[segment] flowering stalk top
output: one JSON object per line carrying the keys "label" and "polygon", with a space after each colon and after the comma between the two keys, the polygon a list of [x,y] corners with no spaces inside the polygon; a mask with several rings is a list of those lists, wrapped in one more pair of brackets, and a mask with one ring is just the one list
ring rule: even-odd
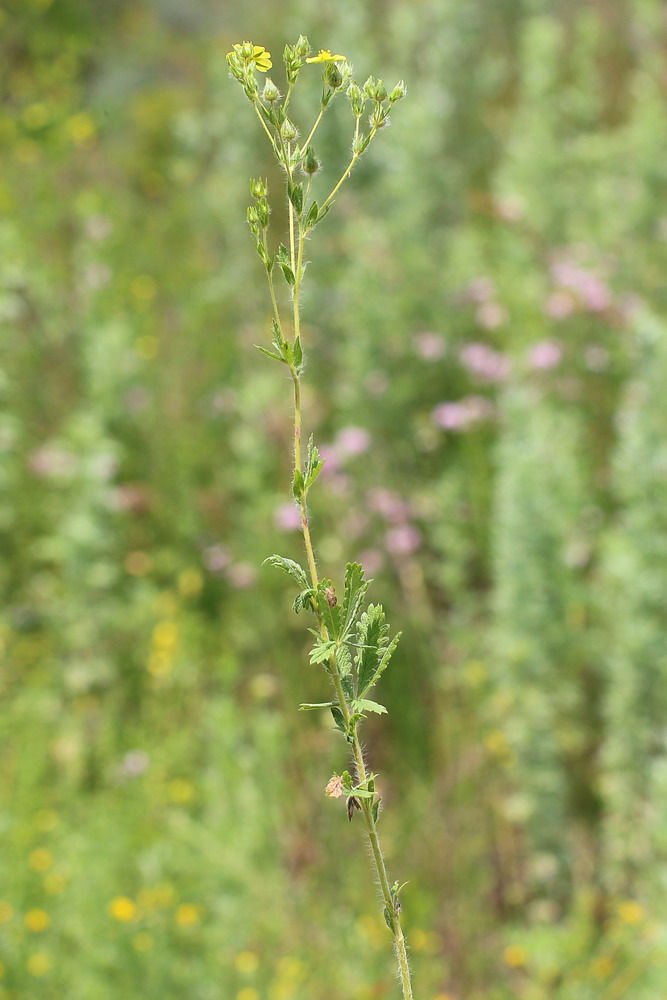
{"label": "flowering stalk top", "polygon": [[236,55],[244,62],[248,64],[253,64],[255,68],[261,72],[267,72],[272,66],[271,54],[263,47],[249,42],[235,43],[232,50],[227,55],[227,59]]}

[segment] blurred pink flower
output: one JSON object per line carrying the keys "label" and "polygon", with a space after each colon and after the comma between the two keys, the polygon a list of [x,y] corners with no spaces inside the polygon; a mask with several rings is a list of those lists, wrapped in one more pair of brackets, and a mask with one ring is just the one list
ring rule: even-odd
{"label": "blurred pink flower", "polygon": [[475,314],[478,324],[484,329],[489,330],[496,329],[506,322],[507,318],[507,313],[504,307],[497,302],[483,302],[477,309]]}
{"label": "blurred pink flower", "polygon": [[371,442],[370,434],[363,428],[355,426],[349,426],[340,430],[335,440],[334,447],[338,454],[344,456],[354,456],[365,453],[370,446]]}
{"label": "blurred pink flower", "polygon": [[40,447],[31,453],[28,458],[28,466],[34,474],[47,478],[68,478],[76,473],[78,466],[77,456],[59,445],[53,444]]}
{"label": "blurred pink flower", "polygon": [[468,396],[456,402],[446,402],[438,405],[433,412],[433,419],[437,426],[447,430],[463,430],[475,423],[490,418],[493,414],[493,407],[487,399],[479,396]]}
{"label": "blurred pink flower", "polygon": [[484,381],[493,382],[501,381],[506,378],[510,370],[510,363],[508,358],[483,343],[471,343],[462,348],[459,355],[462,364],[473,374]]}
{"label": "blurred pink flower", "polygon": [[384,556],[380,549],[370,548],[359,554],[358,559],[364,569],[366,576],[371,576],[380,570],[384,562]]}
{"label": "blurred pink flower", "polygon": [[287,502],[280,505],[274,513],[274,522],[276,526],[284,530],[296,530],[300,528],[301,524],[301,516],[297,507],[292,502]]}
{"label": "blurred pink flower", "polygon": [[612,305],[612,294],[607,284],[601,276],[590,270],[582,267],[567,258],[560,258],[553,263],[551,270],[554,281],[563,288],[570,289],[576,292],[581,304],[587,309],[594,312],[604,311]]}
{"label": "blurred pink flower", "polygon": [[241,589],[249,586],[256,580],[256,569],[248,563],[244,562],[240,562],[230,566],[227,571],[227,576],[231,584],[236,588]]}
{"label": "blurred pink flower", "polygon": [[536,370],[548,370],[558,365],[561,361],[563,352],[562,347],[557,341],[551,340],[545,340],[537,343],[530,349],[528,357],[530,367]]}
{"label": "blurred pink flower", "polygon": [[487,276],[479,276],[471,281],[464,291],[464,301],[478,304],[487,302],[491,300],[495,291],[493,283]]}
{"label": "blurred pink flower", "polygon": [[217,544],[206,547],[204,554],[204,562],[207,568],[212,572],[218,572],[226,568],[229,564],[231,560],[229,551],[224,546]]}
{"label": "blurred pink flower", "polygon": [[402,522],[407,518],[409,511],[408,505],[398,494],[390,490],[383,488],[378,488],[369,491],[367,495],[369,507],[372,511],[379,514],[387,520],[396,523]]}
{"label": "blurred pink flower", "polygon": [[401,555],[408,554],[415,551],[420,545],[422,536],[420,532],[414,525],[406,523],[392,528],[387,531],[385,537],[385,541],[388,551],[395,555]]}
{"label": "blurred pink flower", "polygon": [[446,345],[443,337],[435,332],[427,331],[416,334],[413,338],[413,343],[416,353],[425,360],[432,361],[436,361],[444,357],[446,353]]}
{"label": "blurred pink flower", "polygon": [[556,290],[550,294],[547,300],[545,308],[546,314],[551,318],[555,320],[561,320],[567,318],[575,310],[575,301],[570,293],[562,290]]}

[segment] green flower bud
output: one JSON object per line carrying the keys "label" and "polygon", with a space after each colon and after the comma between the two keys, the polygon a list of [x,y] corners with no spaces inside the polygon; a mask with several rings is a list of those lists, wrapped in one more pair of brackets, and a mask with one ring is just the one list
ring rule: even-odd
{"label": "green flower bud", "polygon": [[343,78],[340,70],[335,62],[330,62],[325,65],[324,79],[328,86],[335,90],[341,87],[343,82]]}
{"label": "green flower bud", "polygon": [[300,35],[295,46],[296,53],[302,58],[304,58],[308,55],[310,51],[310,47],[309,42],[306,36]]}
{"label": "green flower bud", "polygon": [[265,198],[268,192],[267,183],[261,179],[250,179],[250,185],[251,195],[256,199]]}
{"label": "green flower bud", "polygon": [[288,117],[286,118],[281,127],[280,132],[282,139],[288,142],[291,141],[297,137],[298,132],[295,126]]}
{"label": "green flower bud", "polygon": [[382,80],[378,80],[376,87],[375,98],[378,101],[383,101],[388,97],[386,86]]}
{"label": "green flower bud", "polygon": [[253,234],[253,235],[257,236],[259,231],[259,221],[256,207],[254,205],[247,208],[247,220]]}
{"label": "green flower bud", "polygon": [[266,198],[261,198],[257,204],[257,214],[259,223],[264,229],[268,226],[270,210]]}
{"label": "green flower bud", "polygon": [[377,82],[373,76],[369,76],[365,82],[363,86],[363,92],[366,97],[370,99],[376,99],[376,92]]}
{"label": "green flower bud", "polygon": [[357,84],[353,82],[349,86],[347,90],[347,95],[351,103],[353,113],[356,117],[360,117],[363,113],[365,98],[361,90]]}
{"label": "green flower bud", "polygon": [[386,125],[388,116],[385,110],[383,110],[381,106],[377,105],[375,110],[370,117],[369,122],[372,129],[380,129]]}
{"label": "green flower bud", "polygon": [[310,175],[314,175],[319,170],[321,165],[319,160],[315,154],[313,147],[309,145],[306,150],[302,163],[302,168],[304,172]]}
{"label": "green flower bud", "polygon": [[280,98],[280,91],[270,78],[267,78],[263,89],[262,96],[264,100],[270,103],[273,103]]}
{"label": "green flower bud", "polygon": [[407,92],[407,87],[403,80],[400,80],[392,90],[389,96],[389,102],[392,104],[406,96]]}
{"label": "green flower bud", "polygon": [[244,42],[241,47],[240,51],[240,55],[246,60],[252,59],[254,52],[254,47],[252,43],[248,42]]}

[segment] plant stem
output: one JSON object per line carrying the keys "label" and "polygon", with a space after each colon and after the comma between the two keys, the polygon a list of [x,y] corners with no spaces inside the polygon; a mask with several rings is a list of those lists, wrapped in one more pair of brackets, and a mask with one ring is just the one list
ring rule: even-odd
{"label": "plant stem", "polygon": [[[390,919],[404,1000],[413,1000],[412,988],[406,943],[400,923],[400,906],[396,897],[392,896],[383,853],[370,800],[362,798],[361,806],[375,869],[385,907]],[[299,498],[301,523],[312,586],[316,590],[319,580],[309,525],[307,507],[307,489]],[[294,391],[294,444],[295,470],[302,471],[301,442],[301,413],[300,370],[291,368]],[[303,250],[304,234],[302,220],[298,219],[298,249],[293,296],[294,334],[296,339],[300,331],[300,309],[299,300],[303,267]],[[329,664],[329,671],[346,728],[350,726],[350,712],[334,654]],[[367,781],[368,775],[357,730],[354,725],[351,735],[352,752],[357,772],[358,783],[362,784]],[[318,613],[320,635],[325,639],[329,638],[328,631]]]}

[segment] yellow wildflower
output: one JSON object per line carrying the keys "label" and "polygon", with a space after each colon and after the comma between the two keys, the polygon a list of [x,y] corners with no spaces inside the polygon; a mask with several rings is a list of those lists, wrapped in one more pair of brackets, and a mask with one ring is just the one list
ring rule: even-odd
{"label": "yellow wildflower", "polygon": [[235,965],[239,972],[246,973],[250,973],[255,972],[259,964],[259,957],[254,951],[246,950],[241,952],[236,956]]}
{"label": "yellow wildflower", "polygon": [[318,52],[317,55],[306,59],[306,63],[310,64],[315,63],[335,62],[344,61],[346,57],[340,54],[332,54],[331,50],[323,49]]}
{"label": "yellow wildflower", "polygon": [[51,967],[51,960],[45,953],[34,953],[28,959],[27,964],[28,972],[34,976],[41,976],[46,974]]}
{"label": "yellow wildflower", "polygon": [[618,904],[618,913],[622,921],[628,924],[633,925],[639,923],[644,917],[644,911],[640,904],[633,900],[628,900]]}
{"label": "yellow wildflower", "polygon": [[25,921],[26,927],[31,931],[37,933],[41,932],[47,929],[50,923],[49,915],[43,909],[32,909],[25,914]]}
{"label": "yellow wildflower", "polygon": [[245,987],[239,991],[236,995],[236,1000],[259,1000],[259,994],[257,990],[251,987]]}
{"label": "yellow wildflower", "polygon": [[37,848],[30,854],[29,861],[29,865],[34,871],[42,873],[47,871],[53,864],[53,857],[50,851],[44,848]]}
{"label": "yellow wildflower", "polygon": [[199,922],[200,918],[199,908],[195,905],[191,903],[183,903],[177,907],[174,917],[177,924],[182,927],[189,927]]}
{"label": "yellow wildflower", "polygon": [[243,43],[234,43],[232,51],[227,55],[230,56],[236,54],[249,63],[254,63],[256,69],[262,72],[266,72],[273,66],[270,53],[262,46],[256,45],[252,45],[252,55],[245,55],[249,50],[250,43]]}
{"label": "yellow wildflower", "polygon": [[526,963],[527,955],[525,949],[518,945],[510,945],[503,951],[503,960],[506,965],[512,968],[518,968],[524,966]]}
{"label": "yellow wildflower", "polygon": [[116,897],[109,903],[109,913],[114,919],[120,922],[128,922],[134,919],[137,913],[137,908],[135,904],[130,898],[122,896],[123,897]]}

